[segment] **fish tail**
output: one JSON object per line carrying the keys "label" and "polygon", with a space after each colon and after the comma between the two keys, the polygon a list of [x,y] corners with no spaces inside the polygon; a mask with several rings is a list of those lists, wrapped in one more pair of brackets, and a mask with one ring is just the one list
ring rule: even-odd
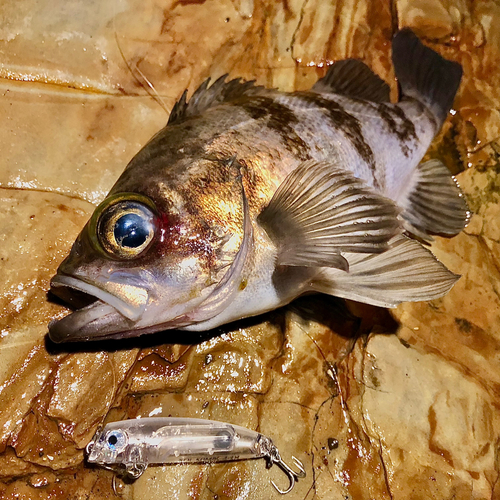
{"label": "fish tail", "polygon": [[452,105],[462,77],[462,68],[459,63],[447,60],[431,49],[423,45],[410,28],[404,28],[395,35],[392,44],[392,57],[396,76],[399,82],[400,94],[405,97],[413,98],[425,105],[435,119],[438,131],[442,125]]}

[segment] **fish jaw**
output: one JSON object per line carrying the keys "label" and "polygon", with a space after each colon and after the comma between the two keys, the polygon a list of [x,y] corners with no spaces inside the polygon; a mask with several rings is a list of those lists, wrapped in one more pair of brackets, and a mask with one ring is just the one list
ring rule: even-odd
{"label": "fish jaw", "polygon": [[76,311],[59,320],[52,321],[49,325],[49,336],[52,341],[56,343],[85,341],[92,340],[101,340],[107,338],[124,338],[133,328],[134,324],[122,315],[110,305],[99,300],[82,309]]}
{"label": "fish jaw", "polygon": [[[56,343],[71,341],[96,340],[109,337],[114,334],[122,338],[133,328],[143,315],[150,297],[150,292],[145,285],[141,286],[137,284],[137,277],[127,272],[110,273],[108,278],[101,281],[92,282],[79,276],[72,276],[59,273],[51,279],[51,289],[54,294],[64,299],[74,291],[81,292],[97,300],[57,321],[52,321],[49,325],[49,337]],[[127,279],[132,282],[127,284]]]}
{"label": "fish jaw", "polygon": [[[60,270],[51,282],[51,291],[57,296],[70,303],[74,292],[79,292],[96,300],[82,308],[78,309],[59,320],[52,321],[49,325],[49,336],[52,341],[58,343],[130,338],[160,331],[183,327],[197,321],[202,321],[217,312],[220,307],[209,300],[210,305],[203,307],[203,303],[215,295],[220,301],[220,291],[214,282],[210,287],[200,285],[195,278],[193,282],[181,283],[177,280],[169,282],[143,269],[139,270],[130,269],[115,271],[93,280],[84,275],[66,274]],[[224,302],[227,303],[231,296],[224,293]]]}
{"label": "fish jaw", "polygon": [[[189,315],[198,308],[200,304],[213,294],[219,279],[213,279],[207,286],[208,275],[197,256],[191,256],[182,260],[169,268],[148,269],[144,266],[124,268],[117,264],[100,260],[85,264],[70,256],[61,265],[51,282],[51,291],[67,303],[78,308],[83,304],[76,299],[83,294],[86,306],[76,310],[65,317],[49,324],[49,338],[56,343],[128,338],[180,327],[204,319],[206,315],[215,314],[212,310],[217,304],[211,304],[194,318]],[[228,273],[226,269],[221,269],[222,273]]]}
{"label": "fish jaw", "polygon": [[129,284],[123,281],[124,273],[121,273],[120,279],[116,280],[111,279],[106,282],[106,288],[97,286],[82,279],[70,276],[58,274],[51,279],[51,288],[57,296],[57,289],[62,287],[74,289],[95,297],[99,300],[109,305],[126,318],[132,321],[138,320],[143,314],[148,301],[149,294],[147,288]]}

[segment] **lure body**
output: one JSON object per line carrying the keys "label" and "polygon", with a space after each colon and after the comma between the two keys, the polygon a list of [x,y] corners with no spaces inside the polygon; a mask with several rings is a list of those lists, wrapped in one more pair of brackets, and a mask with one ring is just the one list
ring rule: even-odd
{"label": "lure body", "polygon": [[[278,451],[271,439],[255,431],[235,425],[217,421],[189,418],[154,417],[127,420],[109,423],[103,429],[99,430],[87,447],[88,461],[111,469],[122,468],[131,477],[138,478],[150,464],[211,463],[262,458],[266,458],[269,466],[276,464],[286,473],[290,481],[290,489],[298,478],[306,476],[304,470],[298,459],[293,460],[300,469],[300,473],[295,473],[282,461]],[[289,492],[280,490],[273,484],[281,493]]]}
{"label": "lure body", "polygon": [[267,456],[274,445],[270,439],[257,432],[231,424],[208,420],[188,418],[141,418],[110,423],[96,436],[88,449],[90,462],[106,465],[123,465],[127,468],[133,466],[146,466],[150,464],[213,462],[252,459]]}

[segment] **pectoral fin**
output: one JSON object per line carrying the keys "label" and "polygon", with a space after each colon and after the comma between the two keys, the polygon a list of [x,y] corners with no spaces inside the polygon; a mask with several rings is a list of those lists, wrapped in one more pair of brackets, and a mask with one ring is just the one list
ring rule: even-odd
{"label": "pectoral fin", "polygon": [[440,262],[436,259],[432,253],[417,242],[399,234],[390,243],[389,249],[382,254],[364,255],[345,255],[350,264],[349,274],[335,269],[321,269],[313,280],[312,290],[382,307],[394,307],[402,302],[410,301],[424,301],[438,298],[446,294],[460,277],[451,272]]}
{"label": "pectoral fin", "polygon": [[278,248],[278,265],[317,267],[332,267],[345,270],[349,269],[349,262],[340,252],[365,253],[379,253],[388,249],[388,241],[401,230],[397,219],[399,210],[392,201],[374,192],[361,180],[357,178],[350,172],[333,163],[308,161],[301,165],[289,175],[277,190],[270,203],[259,216],[258,221],[265,229]]}
{"label": "pectoral fin", "polygon": [[446,236],[453,236],[459,233],[468,223],[470,216],[470,212],[456,180],[451,176],[447,167],[438,160],[431,160],[421,164],[415,169],[410,182],[410,190],[405,199],[399,203],[405,209],[401,215],[404,220],[405,229],[423,239],[432,240],[431,234],[438,234]]}

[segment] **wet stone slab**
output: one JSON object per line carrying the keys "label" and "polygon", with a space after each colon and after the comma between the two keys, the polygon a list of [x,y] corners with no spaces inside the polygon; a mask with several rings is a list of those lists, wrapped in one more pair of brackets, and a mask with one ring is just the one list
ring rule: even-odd
{"label": "wet stone slab", "polygon": [[[287,497],[293,499],[499,499],[498,464],[500,385],[500,140],[500,8],[496,2],[323,0],[275,2],[270,0],[142,1],[107,0],[90,5],[80,0],[44,3],[24,0],[0,4],[0,144],[0,393],[0,498],[11,499],[124,498],[129,500],[182,499],[266,499],[279,497],[269,482],[286,480],[275,467],[267,471],[263,460],[206,465],[154,466],[134,483],[113,482],[112,472],[86,465],[83,450],[100,424],[124,418],[174,416],[215,419],[249,427],[272,437],[286,461],[294,455],[303,462],[308,474]],[[206,334],[159,334],[135,341],[57,347],[46,341],[47,323],[66,314],[66,309],[48,296],[49,282],[83,225],[132,157],[166,122],[169,110],[185,88],[193,90],[206,78],[228,74],[289,91],[310,88],[332,62],[347,57],[361,58],[391,85],[393,99],[398,94],[390,60],[390,38],[397,27],[410,26],[432,48],[463,65],[464,79],[452,112],[426,157],[442,159],[459,181],[474,214],[465,232],[450,240],[436,238],[431,247],[436,256],[462,277],[447,296],[429,303],[404,304],[390,311],[319,296],[305,297],[283,309]]]}

